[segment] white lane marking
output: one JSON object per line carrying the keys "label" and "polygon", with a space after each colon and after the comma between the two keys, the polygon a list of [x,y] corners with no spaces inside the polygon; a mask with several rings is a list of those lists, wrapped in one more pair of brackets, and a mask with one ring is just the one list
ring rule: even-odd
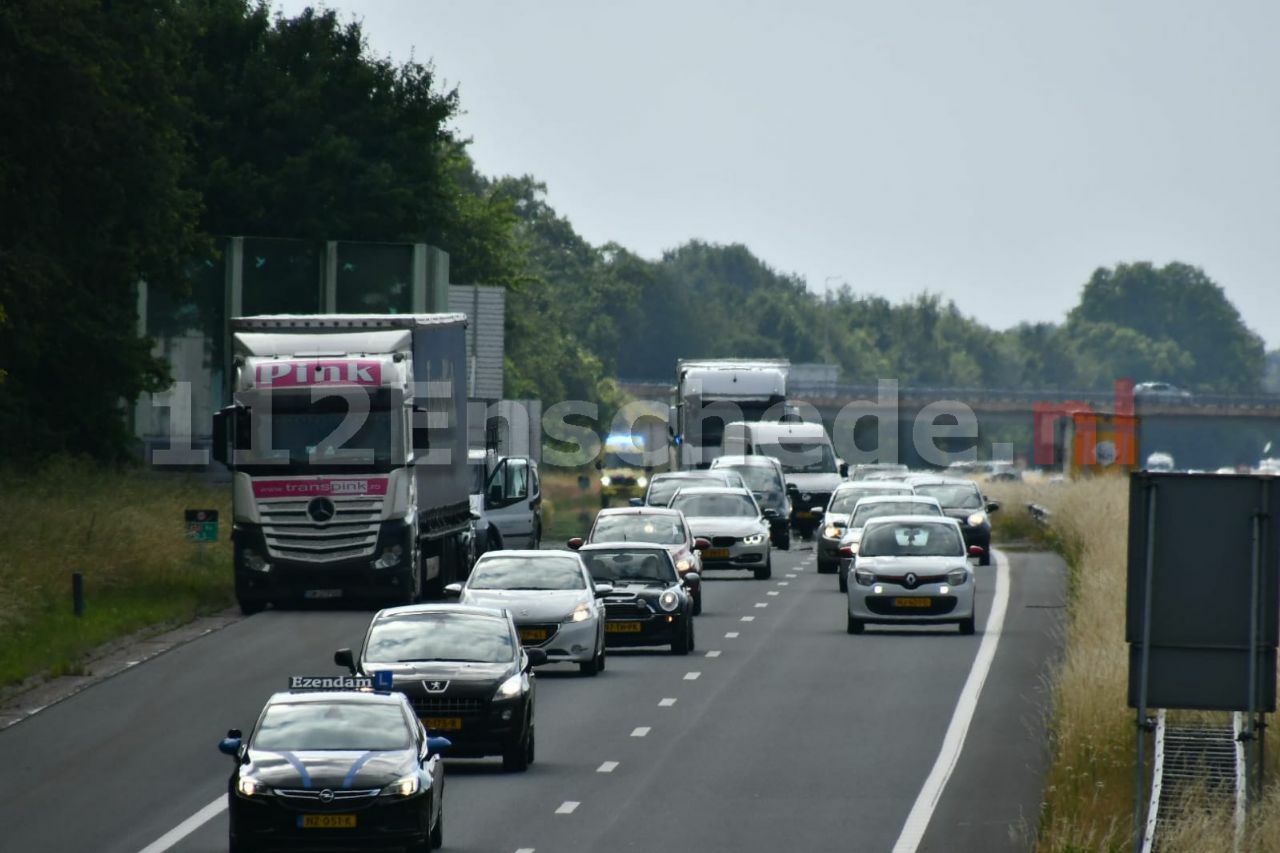
{"label": "white lane marking", "polygon": [[163,853],[176,845],[197,829],[222,812],[227,809],[227,797],[224,793],[170,830],[139,852],[142,853]]}
{"label": "white lane marking", "polygon": [[789,579],[793,579],[797,576],[793,573],[789,573],[784,576]]}
{"label": "white lane marking", "polygon": [[744,616],[740,618],[742,622],[753,622],[755,618],[754,616]]}
{"label": "white lane marking", "polygon": [[993,550],[997,568],[995,588],[990,612],[983,630],[983,637],[969,674],[958,699],[939,754],[907,818],[897,842],[892,853],[913,853],[917,850],[947,783],[956,766],[985,681],[990,671],[1000,637],[1008,603],[1010,580],[1007,560],[1002,552]]}
{"label": "white lane marking", "polygon": [[767,602],[759,602],[754,605],[757,608],[765,608],[769,605],[768,604]]}
{"label": "white lane marking", "polygon": [[741,634],[738,632],[726,632],[725,637],[731,639],[738,638]]}
{"label": "white lane marking", "polygon": [[619,762],[615,761],[604,761],[597,769],[597,773],[611,773],[619,766]]}
{"label": "white lane marking", "polygon": [[578,801],[565,801],[555,810],[555,814],[572,814],[580,804]]}
{"label": "white lane marking", "polygon": [[658,703],[659,707],[670,707],[675,705],[677,701],[677,698],[662,698]]}
{"label": "white lane marking", "polygon": [[518,848],[514,853],[536,853],[535,848]]}
{"label": "white lane marking", "polygon": [[766,594],[770,596],[779,596],[780,592],[775,590],[771,590],[766,592]]}
{"label": "white lane marking", "polygon": [[778,581],[776,586],[787,586],[789,585],[789,581]]}
{"label": "white lane marking", "polygon": [[634,728],[630,735],[633,737],[645,737],[650,732],[651,728],[646,726]]}
{"label": "white lane marking", "polygon": [[705,657],[710,658],[718,658],[721,654],[721,650],[711,650],[706,652]]}
{"label": "white lane marking", "polygon": [[696,671],[689,671],[684,676],[684,680],[690,681],[697,680],[700,676],[700,672]]}

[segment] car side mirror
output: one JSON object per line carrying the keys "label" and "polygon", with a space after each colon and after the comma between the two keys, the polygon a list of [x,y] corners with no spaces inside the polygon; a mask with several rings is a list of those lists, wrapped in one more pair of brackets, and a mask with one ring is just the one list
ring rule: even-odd
{"label": "car side mirror", "polygon": [[603,597],[614,592],[614,588],[612,582],[598,582],[594,584],[594,593],[597,598]]}
{"label": "car side mirror", "polygon": [[988,501],[986,505],[987,511],[989,513],[993,513],[999,510],[1001,505],[998,501]]}
{"label": "car side mirror", "polygon": [[242,733],[239,729],[231,729],[227,731],[227,736],[219,742],[218,747],[219,751],[226,755],[233,757],[237,756],[241,748],[243,742]]}
{"label": "car side mirror", "polygon": [[546,650],[539,648],[526,648],[525,653],[527,658],[528,664],[526,669],[538,666],[545,665],[549,660]]}
{"label": "car side mirror", "polygon": [[633,507],[643,507],[644,503],[643,499],[638,497],[633,497],[629,499],[629,505]]}
{"label": "car side mirror", "polygon": [[971,545],[968,549],[968,555],[976,557],[981,557],[985,553],[985,549],[978,545]]}
{"label": "car side mirror", "polygon": [[848,464],[843,462],[839,466],[839,473],[841,477],[847,477],[849,472]]}
{"label": "car side mirror", "polygon": [[460,583],[455,582],[445,586],[443,591],[446,597],[460,597],[463,585]]}
{"label": "car side mirror", "polygon": [[448,749],[452,746],[452,742],[448,738],[440,736],[429,736],[427,739],[427,748],[430,753],[439,753]]}
{"label": "car side mirror", "polygon": [[338,666],[347,668],[354,675],[357,670],[352,650],[349,648],[341,648],[334,652],[334,663]]}
{"label": "car side mirror", "polygon": [[567,541],[567,547],[573,550],[577,550],[581,548],[585,541],[580,537],[573,537]]}
{"label": "car side mirror", "polygon": [[691,571],[683,576],[683,581],[686,587],[693,588],[700,584],[701,579],[700,575],[696,572]]}
{"label": "car side mirror", "polygon": [[791,482],[786,482],[786,491],[789,493],[798,493],[799,490],[795,483]]}
{"label": "car side mirror", "polygon": [[701,537],[697,537],[694,541],[694,550],[708,550],[712,545],[708,539]]}

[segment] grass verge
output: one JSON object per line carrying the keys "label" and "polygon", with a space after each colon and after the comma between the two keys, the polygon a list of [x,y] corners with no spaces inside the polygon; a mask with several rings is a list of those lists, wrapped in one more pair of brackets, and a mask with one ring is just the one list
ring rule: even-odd
{"label": "grass verge", "polygon": [[[0,598],[0,686],[10,686],[38,674],[62,675],[83,673],[86,656],[102,644],[152,627],[179,624],[233,604],[229,535],[230,497],[227,487],[188,478],[103,469],[64,459],[36,473],[0,473]],[[186,540],[183,510],[189,508],[218,509],[222,520],[217,544],[197,545]],[[72,614],[72,572],[84,574],[84,614],[78,618]]]}
{"label": "grass verge", "polygon": [[561,546],[568,538],[586,535],[595,516],[601,505],[599,475],[594,469],[576,469],[548,468],[542,470],[543,508],[543,542],[548,545]]}

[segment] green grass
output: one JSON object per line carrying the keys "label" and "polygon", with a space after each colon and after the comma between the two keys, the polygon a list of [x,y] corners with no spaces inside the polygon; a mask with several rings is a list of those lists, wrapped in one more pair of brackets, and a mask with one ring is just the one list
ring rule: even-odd
{"label": "green grass", "polygon": [[[85,671],[87,654],[104,643],[158,626],[180,624],[202,614],[219,611],[233,604],[230,544],[230,495],[227,487],[178,476],[154,476],[134,471],[107,470],[65,459],[35,474],[0,472],[0,632],[0,686],[14,685],[36,674],[77,674]],[[220,541],[203,547],[186,541],[182,514],[185,508],[215,508],[221,512]],[[72,572],[84,574],[84,615],[76,618],[72,609]]]}
{"label": "green grass", "polygon": [[[542,481],[544,497],[543,508],[543,542],[549,545],[560,545],[573,536],[585,536],[588,531],[601,504],[598,473],[593,470],[561,469],[544,469]],[[588,477],[588,488],[583,490],[579,482],[579,475]],[[614,501],[614,505],[619,505],[623,501]]]}

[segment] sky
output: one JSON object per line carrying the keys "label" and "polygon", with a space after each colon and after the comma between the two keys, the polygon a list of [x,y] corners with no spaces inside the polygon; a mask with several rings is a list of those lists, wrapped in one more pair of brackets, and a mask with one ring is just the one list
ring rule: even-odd
{"label": "sky", "polygon": [[651,259],[690,240],[743,244],[775,270],[801,276],[815,292],[840,286],[901,301],[926,291],[939,294],[990,327],[1064,319],[1094,269],[1126,261],[1183,262],[1203,268],[1272,350],[1280,347],[1280,55],[1280,4],[1270,0],[1075,0],[1050,4],[1023,0],[645,0],[541,0],[374,0],[316,3],[276,0],[286,15],[320,4],[362,21],[371,52],[397,60],[431,61],[442,84],[457,88],[464,113],[454,122],[481,172],[492,176],[530,174],[548,185],[547,201],[593,244],[614,241]]}

